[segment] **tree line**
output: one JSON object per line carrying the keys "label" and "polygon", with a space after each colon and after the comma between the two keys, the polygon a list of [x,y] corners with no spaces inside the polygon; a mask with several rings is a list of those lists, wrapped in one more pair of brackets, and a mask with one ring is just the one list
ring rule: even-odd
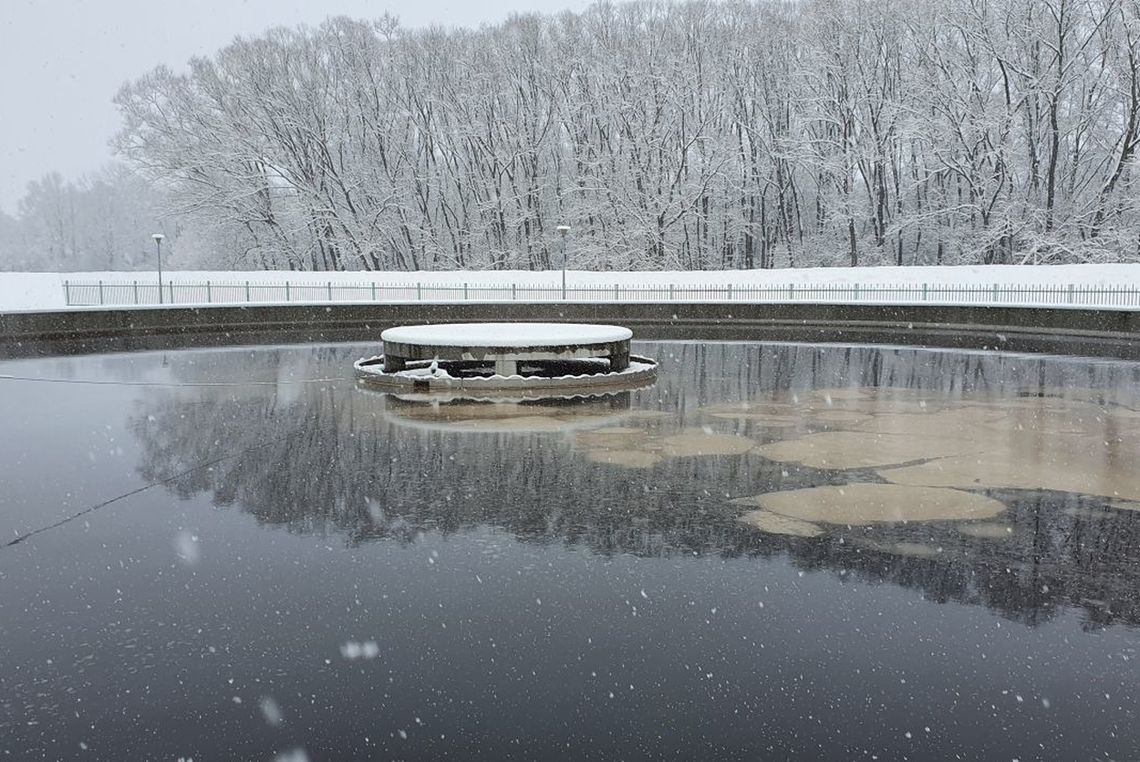
{"label": "tree line", "polygon": [[812,265],[1045,263],[1140,260],[1136,158],[1140,134],[1140,0],[825,0],[737,2],[681,2],[600,3],[581,13],[522,15],[479,29],[403,29],[391,16],[368,22],[334,17],[316,28],[275,29],[192,61],[182,73],[161,67],[124,86],[116,98],[124,122],[115,147],[134,170],[153,182],[201,264],[222,267],[321,269],[529,269],[561,266],[559,225],[566,225],[570,267],[601,269],[765,268]]}
{"label": "tree line", "polygon": [[164,222],[168,202],[151,182],[121,164],[112,164],[97,172],[76,180],[67,180],[54,171],[29,184],[13,216],[0,211],[0,270],[31,271],[117,270],[154,269],[155,254],[151,233],[178,229],[174,221]]}

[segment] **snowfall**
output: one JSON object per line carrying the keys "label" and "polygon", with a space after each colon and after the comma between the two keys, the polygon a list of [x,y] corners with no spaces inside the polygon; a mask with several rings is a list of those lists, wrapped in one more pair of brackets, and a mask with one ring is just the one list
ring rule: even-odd
{"label": "snowfall", "polygon": [[[1094,294],[1080,304],[1098,304],[1095,294],[1101,290],[1118,295],[1103,305],[1129,309],[1140,308],[1140,264],[1090,264],[1086,265],[890,267],[698,271],[567,271],[565,275],[570,301],[613,301],[627,291],[633,299],[641,288],[641,299],[666,300],[675,288],[677,299],[724,297],[713,289],[722,289],[730,300],[749,301],[749,289],[773,289],[764,300],[782,300],[784,289],[794,301],[848,301],[901,303],[919,301],[914,288],[929,288],[934,297],[921,300],[955,303],[954,290],[975,292],[960,301],[985,302],[985,293],[1003,292],[1002,303],[1019,303],[1014,290],[1048,289],[1051,294],[1024,301],[1065,305],[1064,291],[1073,289]],[[245,271],[174,271],[161,274],[165,290],[173,283],[179,292],[178,304],[210,302],[215,304],[246,302],[250,284],[263,295],[251,299],[258,303],[295,302],[326,302],[323,288],[337,301],[456,301],[466,298],[495,298],[480,294],[503,293],[501,289],[549,289],[541,298],[521,296],[522,300],[549,301],[561,297],[562,270],[544,271],[350,272]],[[0,273],[0,312],[69,309],[66,284],[71,289],[72,305],[93,303],[75,298],[78,289],[89,295],[101,287],[109,293],[144,293],[140,306],[150,306],[156,299],[157,272]],[[295,288],[290,299],[282,298],[285,282]],[[848,289],[843,294],[827,295],[826,288]],[[862,291],[853,296],[849,289],[857,284]],[[123,297],[115,307],[130,306]],[[1132,292],[1122,303],[1120,292]],[[891,286],[901,289],[898,294],[889,294]],[[403,287],[408,295],[394,295]]]}

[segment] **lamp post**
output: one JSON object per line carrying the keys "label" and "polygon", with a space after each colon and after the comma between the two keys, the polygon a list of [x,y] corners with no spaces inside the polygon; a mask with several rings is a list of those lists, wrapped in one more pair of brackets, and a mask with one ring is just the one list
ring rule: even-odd
{"label": "lamp post", "polygon": [[158,268],[158,292],[160,305],[163,304],[162,275],[161,245],[165,235],[158,233],[152,235],[156,245]]}
{"label": "lamp post", "polygon": [[560,225],[556,227],[561,236],[562,260],[562,276],[561,280],[562,294],[562,299],[566,301],[566,271],[567,261],[566,236],[571,228],[567,225]]}

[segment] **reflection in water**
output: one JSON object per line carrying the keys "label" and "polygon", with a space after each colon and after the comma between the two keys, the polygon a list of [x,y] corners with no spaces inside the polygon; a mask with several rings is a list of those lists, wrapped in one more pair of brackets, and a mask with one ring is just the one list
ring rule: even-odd
{"label": "reflection in water", "polygon": [[426,430],[469,432],[544,432],[565,431],[586,426],[596,426],[615,421],[630,410],[630,393],[625,391],[585,396],[538,398],[515,400],[474,400],[459,398],[444,400],[407,399],[399,395],[377,392],[359,384],[359,393],[376,398],[383,406],[386,418],[392,422]]}
{"label": "reflection in water", "polygon": [[[341,531],[352,543],[392,538],[409,543],[426,530],[448,534],[487,524],[525,540],[583,545],[601,554],[764,556],[785,555],[804,568],[822,568],[921,589],[929,598],[983,604],[1028,624],[1048,620],[1060,605],[1081,608],[1090,624],[1140,623],[1140,515],[1098,498],[1108,492],[1133,497],[1137,434],[1136,367],[1129,364],[1066,362],[1041,358],[917,352],[901,349],[669,345],[656,388],[602,399],[519,403],[422,405],[335,385],[293,388],[288,395],[210,390],[149,390],[133,426],[143,446],[144,477],[165,480],[208,457],[221,442],[256,447],[240,460],[175,478],[170,485],[180,496],[208,491],[217,505],[236,505],[266,522],[301,532]],[[317,361],[340,365],[354,350],[330,348]]]}
{"label": "reflection in water", "polygon": [[361,346],[288,347],[136,354],[23,363],[21,374],[96,383],[4,382],[4,417],[16,435],[0,441],[0,533],[28,538],[0,550],[0,757],[19,759],[358,759],[389,758],[1126,759],[1136,750],[1137,628],[1140,614],[1140,500],[1128,498],[1140,375],[1135,364],[867,348],[662,343],[651,350],[663,363],[656,387],[595,400],[425,405],[362,392],[347,371]]}

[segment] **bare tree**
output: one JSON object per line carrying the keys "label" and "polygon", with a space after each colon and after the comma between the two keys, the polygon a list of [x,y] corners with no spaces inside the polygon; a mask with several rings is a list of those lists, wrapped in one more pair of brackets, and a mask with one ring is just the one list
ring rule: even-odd
{"label": "bare tree", "polygon": [[117,98],[125,123],[116,145],[138,170],[170,190],[175,211],[206,240],[225,242],[233,265],[331,269],[546,268],[554,266],[558,223],[574,227],[573,267],[673,269],[848,264],[1057,262],[1137,258],[1140,234],[1133,168],[1140,135],[1140,27],[1137,0],[812,0],[802,3],[691,0],[597,5],[582,13],[523,15],[477,30],[404,30],[390,17],[372,23],[335,18],[314,29],[280,29],[231,45],[179,75],[161,68],[124,87]]}

